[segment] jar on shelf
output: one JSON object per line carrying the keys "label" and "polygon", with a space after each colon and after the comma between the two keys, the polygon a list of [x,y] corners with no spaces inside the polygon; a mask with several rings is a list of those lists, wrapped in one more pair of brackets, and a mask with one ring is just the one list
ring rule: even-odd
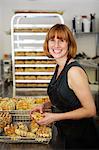
{"label": "jar on shelf", "polygon": [[81,26],[81,17],[80,16],[76,16],[76,32],[78,33],[82,31]]}
{"label": "jar on shelf", "polygon": [[90,21],[88,17],[86,16],[82,16],[82,32],[90,32]]}

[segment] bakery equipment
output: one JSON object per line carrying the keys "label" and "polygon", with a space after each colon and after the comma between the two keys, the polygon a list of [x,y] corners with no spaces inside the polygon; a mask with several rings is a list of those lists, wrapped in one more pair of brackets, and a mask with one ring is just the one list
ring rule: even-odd
{"label": "bakery equipment", "polygon": [[29,13],[18,13],[13,16],[11,22],[11,31],[12,51],[12,55],[13,83],[13,96],[19,95],[30,96],[41,93],[42,92],[46,94],[48,84],[50,81],[51,77],[53,74],[55,67],[55,63],[53,59],[46,56],[43,51],[43,44],[46,34],[50,27],[57,23],[64,23],[64,21],[62,16],[63,15],[58,12],[34,12]]}

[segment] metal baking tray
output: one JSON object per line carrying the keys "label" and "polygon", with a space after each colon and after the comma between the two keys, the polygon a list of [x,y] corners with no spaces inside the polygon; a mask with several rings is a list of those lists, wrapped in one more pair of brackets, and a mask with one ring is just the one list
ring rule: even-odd
{"label": "metal baking tray", "polygon": [[5,143],[36,143],[49,144],[49,143],[52,138],[39,138],[39,137],[34,139],[26,137],[19,137],[21,138],[7,136],[1,135],[0,136],[0,142]]}
{"label": "metal baking tray", "polygon": [[[49,138],[45,138],[36,136],[35,138],[27,137],[18,137],[12,136],[12,137],[4,135],[4,132],[1,132],[0,135],[0,142],[7,143],[37,143],[48,144],[52,138],[52,133],[51,131],[51,136]],[[11,111],[6,111],[9,112],[12,116],[12,123],[15,124],[18,122],[22,122],[26,124],[28,125],[26,126],[28,126],[31,120],[31,118],[29,114],[30,112],[28,111],[18,110],[15,110]],[[51,130],[53,131],[52,129],[53,127],[54,126],[50,125]]]}

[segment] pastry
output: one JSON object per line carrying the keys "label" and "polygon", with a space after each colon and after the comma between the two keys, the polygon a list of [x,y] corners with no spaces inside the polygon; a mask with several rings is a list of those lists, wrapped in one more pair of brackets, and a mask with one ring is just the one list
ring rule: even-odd
{"label": "pastry", "polygon": [[37,121],[38,121],[44,117],[43,114],[42,114],[38,112],[34,112],[33,111],[32,116],[36,122]]}
{"label": "pastry", "polygon": [[33,138],[35,139],[36,138],[36,134],[35,134],[32,132],[27,132],[27,137],[34,139]]}
{"label": "pastry", "polygon": [[24,80],[24,76],[15,76],[15,79],[18,80]]}
{"label": "pastry", "polygon": [[24,56],[24,52],[15,52],[15,56]]}
{"label": "pastry", "polygon": [[22,68],[16,68],[15,71],[18,72],[23,72],[25,70]]}
{"label": "pastry", "polygon": [[16,125],[15,133],[19,136],[26,137],[27,136],[28,128],[26,124],[22,122],[18,122]]}
{"label": "pastry", "polygon": [[4,99],[2,99],[4,100],[0,102],[0,109],[3,110],[14,110],[15,108],[15,103],[12,99],[8,98],[8,100]]}
{"label": "pastry", "polygon": [[36,133],[37,129],[38,131],[39,126],[34,119],[33,119],[30,124],[30,130],[32,133]]}
{"label": "pastry", "polygon": [[31,107],[29,107],[30,105],[28,101],[24,100],[19,100],[16,105],[16,109],[19,110],[27,110]]}
{"label": "pastry", "polygon": [[18,122],[17,124],[17,128],[19,128],[21,130],[28,131],[28,129],[27,125],[22,122]]}
{"label": "pastry", "polygon": [[38,137],[48,138],[52,136],[52,133],[51,128],[43,125],[42,127],[41,125],[36,133]]}
{"label": "pastry", "polygon": [[0,128],[4,128],[6,125],[11,123],[12,122],[12,118],[11,114],[8,113],[10,112],[0,112]]}
{"label": "pastry", "polygon": [[26,131],[19,129],[15,129],[15,133],[19,136],[26,137],[27,135],[27,131]]}
{"label": "pastry", "polygon": [[36,80],[36,76],[29,75],[31,76],[25,76],[24,79],[27,80]]}
{"label": "pastry", "polygon": [[49,80],[53,77],[49,75],[47,76],[43,75],[42,77],[42,75],[38,75],[37,78],[39,80]]}
{"label": "pastry", "polygon": [[4,126],[4,131],[5,135],[9,136],[14,135],[15,135],[15,127],[16,129],[15,125],[11,124],[9,126],[8,124],[5,128]]}
{"label": "pastry", "polygon": [[15,64],[24,64],[24,60],[17,60],[16,59]]}

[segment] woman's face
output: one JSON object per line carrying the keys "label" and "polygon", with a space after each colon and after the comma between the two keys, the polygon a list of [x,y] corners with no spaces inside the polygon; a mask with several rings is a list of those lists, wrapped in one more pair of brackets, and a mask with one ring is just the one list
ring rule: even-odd
{"label": "woman's face", "polygon": [[57,34],[56,33],[54,38],[49,40],[48,44],[49,48],[49,53],[56,59],[61,58],[65,56],[67,56],[68,50],[68,42],[66,40],[57,38]]}

